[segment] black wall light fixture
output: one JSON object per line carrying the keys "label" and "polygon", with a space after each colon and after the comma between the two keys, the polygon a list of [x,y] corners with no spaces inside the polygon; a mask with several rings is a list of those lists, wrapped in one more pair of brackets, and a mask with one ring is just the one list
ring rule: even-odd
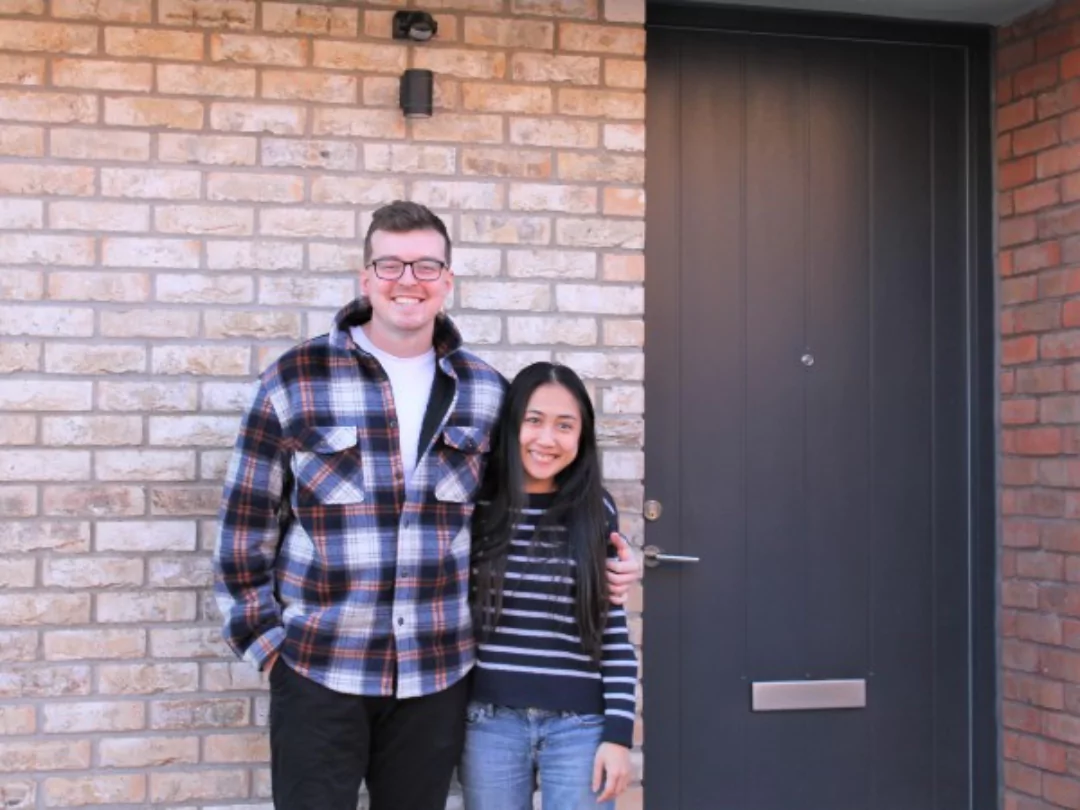
{"label": "black wall light fixture", "polygon": [[[434,76],[432,71],[423,69],[407,69],[403,74],[400,81],[399,104],[406,118],[430,118],[433,111],[433,88]],[[407,39],[420,43],[430,40],[437,33],[438,27],[437,21],[429,13],[421,11],[399,11],[394,14],[392,25],[392,39]]]}

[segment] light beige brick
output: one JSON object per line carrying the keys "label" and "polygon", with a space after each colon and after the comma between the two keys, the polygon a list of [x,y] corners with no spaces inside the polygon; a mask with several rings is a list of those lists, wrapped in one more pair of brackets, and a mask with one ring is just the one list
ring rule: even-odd
{"label": "light beige brick", "polygon": [[0,742],[0,771],[9,772],[32,772],[85,769],[89,767],[91,754],[90,742],[85,740],[44,741],[43,740]]}
{"label": "light beige brick", "polygon": [[[140,443],[142,439],[142,418],[136,417],[92,415],[88,416],[69,416],[60,417],[47,416],[42,418],[42,442],[47,445],[127,445]],[[47,347],[47,371],[48,369],[48,349],[53,347]],[[145,351],[140,347],[139,352]]]}
{"label": "light beige brick", "polygon": [[611,22],[644,24],[646,19],[645,0],[603,0],[603,13],[604,19]]}
{"label": "light beige brick", "polygon": [[254,691],[265,687],[266,675],[258,672],[246,662],[234,661],[218,662],[202,663],[202,668],[204,688],[208,691],[213,692],[244,691]]}
{"label": "light beige brick", "polygon": [[159,446],[188,447],[196,446],[205,447],[231,446],[238,427],[237,420],[233,417],[173,415],[175,416],[151,416],[149,420],[149,444]]}
{"label": "light beige brick", "polygon": [[34,706],[28,705],[0,707],[0,735],[29,735],[34,733],[36,729],[36,718]]}
{"label": "light beige brick", "polygon": [[11,302],[18,301],[36,301],[42,299],[44,291],[44,275],[41,271],[15,268],[5,268],[0,279],[0,299]]}
{"label": "light beige brick", "polygon": [[474,83],[464,83],[461,88],[463,110],[482,112],[519,113],[538,115],[549,114],[553,108],[553,94],[550,88],[525,85],[497,85]]}
{"label": "light beige brick", "polygon": [[197,527],[193,521],[174,521],[152,520],[150,521],[103,521],[98,523],[96,529],[96,550],[101,551],[145,552],[150,551],[192,551],[196,549]]}
{"label": "light beige brick", "polygon": [[0,89],[0,119],[14,121],[56,123],[83,123],[92,124],[97,122],[97,108],[96,99],[93,95],[53,92],[8,90]]}
{"label": "light beige brick", "polygon": [[189,591],[157,591],[145,593],[135,592],[111,593],[99,593],[95,595],[96,611],[96,621],[102,623],[184,622],[194,620],[196,616],[196,594]]}
{"label": "light beige brick", "polygon": [[[29,779],[13,778],[0,778],[0,806],[10,807],[14,810],[25,810],[37,806],[37,782]],[[39,0],[43,6],[44,0]]]}
{"label": "light beige brick", "polygon": [[367,138],[403,138],[405,134],[405,122],[400,111],[356,108],[319,108],[314,111],[312,126],[314,135],[325,136]]}
{"label": "light beige brick", "polygon": [[90,470],[90,452],[80,450],[14,450],[6,449],[0,455],[0,481],[78,481],[88,479]]}
{"label": "light beige brick", "polygon": [[266,2],[262,8],[262,28],[266,31],[280,33],[294,33],[318,35],[329,35],[335,37],[352,37],[358,33],[358,11],[353,8],[328,6],[304,3],[300,4],[292,3]]}
{"label": "light beige brick", "polygon": [[[292,312],[238,311],[208,311],[204,314],[205,336],[212,339],[243,337],[256,338],[300,338],[302,325],[300,315]],[[264,284],[269,283],[270,279],[265,279]],[[346,299],[337,299],[339,303]]]}
{"label": "light beige brick", "polygon": [[641,124],[604,124],[604,145],[606,149],[614,151],[631,152],[645,152],[645,126]]}
{"label": "light beige brick", "polygon": [[134,57],[148,57],[184,61],[199,61],[203,58],[204,50],[202,33],[121,27],[110,27],[105,29],[105,52],[111,56]]}
{"label": "light beige brick", "polygon": [[21,371],[36,371],[40,370],[41,345],[37,343],[28,341],[16,341],[6,340],[0,342],[0,373],[9,373]]}
{"label": "light beige brick", "polygon": [[309,246],[310,269],[316,272],[357,272],[363,267],[363,249],[360,243],[331,244],[312,242]]}
{"label": "light beige brick", "polygon": [[213,235],[250,235],[254,228],[254,214],[253,209],[216,206],[173,205],[169,206],[159,206],[155,209],[154,226],[159,232],[172,234]]}
{"label": "light beige brick", "polygon": [[532,250],[528,251],[512,250],[507,253],[508,271],[510,276],[520,278],[588,279],[596,277],[597,258],[595,253],[579,251],[564,251]]}
{"label": "light beige brick", "polygon": [[93,26],[67,23],[12,20],[6,20],[0,28],[0,50],[29,51],[76,54],[93,54],[97,52],[97,29]]}
{"label": "light beige brick", "polygon": [[605,320],[603,326],[603,341],[605,345],[627,347],[643,347],[645,338],[644,321],[639,319],[633,320]]}
{"label": "light beige brick", "polygon": [[531,53],[520,53],[513,56],[511,62],[511,77],[514,81],[585,85],[599,85],[601,73],[601,62],[599,57],[571,55]]}
{"label": "light beige brick", "polygon": [[158,65],[156,74],[158,91],[166,94],[250,98],[255,97],[256,87],[256,71],[252,69],[187,65]]}
{"label": "light beige brick", "polygon": [[152,0],[52,0],[50,7],[52,16],[59,18],[82,19],[100,22],[137,23],[152,23]]}
{"label": "light beige brick", "polygon": [[[152,587],[179,588],[212,588],[214,577],[212,562],[207,556],[188,556],[162,557],[149,558],[148,563],[147,583]],[[164,639],[172,639],[174,635],[186,631],[171,629],[159,631],[165,634]],[[221,640],[220,631],[216,639]],[[178,654],[174,657],[188,657]],[[169,657],[163,649],[162,654]],[[221,629],[214,627],[215,632]]]}
{"label": "light beige brick", "polygon": [[[33,414],[19,414],[5,413],[0,421],[0,445],[7,446],[32,445],[37,443],[37,416]],[[4,387],[11,384],[0,383],[0,397],[2,397]]]}
{"label": "light beige brick", "polygon": [[263,763],[269,760],[270,752],[268,735],[262,732],[254,733],[209,735],[204,740],[204,761],[211,763]]}
{"label": "light beige brick", "polygon": [[254,282],[251,277],[223,275],[184,275],[162,274],[157,279],[156,297],[158,301],[173,303],[212,303],[216,304],[245,303],[252,301],[254,294]]}
{"label": "light beige brick", "polygon": [[[201,178],[199,172],[176,170],[103,168],[101,174],[102,194],[107,197],[119,197],[143,199],[191,200],[200,197]],[[168,137],[163,134],[161,138]]]}
{"label": "light beige brick", "polygon": [[158,9],[158,22],[168,25],[191,27],[217,28],[233,30],[250,30],[254,28],[256,15],[256,3],[252,0],[159,0]]}
{"label": "light beige brick", "polygon": [[465,242],[504,244],[534,244],[541,245],[551,243],[551,221],[544,217],[478,214],[462,214],[460,218],[460,239]]}
{"label": "light beige brick", "polygon": [[635,249],[644,248],[645,226],[644,220],[577,219],[559,219],[556,224],[556,243],[566,246]]}
{"label": "light beige brick", "polygon": [[502,320],[500,316],[495,316],[455,313],[454,322],[468,345],[497,344],[502,340]]}
{"label": "light beige brick", "polygon": [[145,347],[104,344],[83,344],[51,344],[45,346],[45,370],[49,373],[72,374],[108,374],[132,372],[145,372],[147,363]]}
{"label": "light beige brick", "polygon": [[312,202],[324,204],[345,203],[356,205],[381,205],[387,200],[402,199],[405,195],[405,183],[396,178],[368,177],[354,175],[346,176],[325,175],[314,178],[312,182],[311,195]]}
{"label": "light beige brick", "polygon": [[137,309],[133,310],[110,310],[99,313],[100,332],[102,336],[116,338],[146,337],[151,338],[169,338],[196,337],[199,332],[199,313],[195,311],[164,309]]}
{"label": "light beige brick", "polygon": [[597,343],[597,325],[594,318],[551,317],[522,317],[508,317],[508,329],[510,344],[517,345],[565,344],[580,346],[591,346]]}
{"label": "light beige brick", "polygon": [[595,188],[580,186],[541,184],[513,184],[510,189],[509,206],[513,210],[536,212],[546,211],[583,214],[596,213],[598,209],[597,192]]}
{"label": "light beige brick", "polygon": [[141,487],[93,484],[76,486],[53,486],[45,487],[43,493],[43,513],[52,516],[83,517],[118,517],[142,515],[145,511],[145,496]]}
{"label": "light beige brick", "polygon": [[54,59],[52,63],[52,82],[54,86],[89,89],[136,92],[149,92],[153,85],[153,65],[146,63],[124,62],[67,58],[69,59]]}
{"label": "light beige brick", "polygon": [[623,451],[603,450],[602,455],[602,469],[604,478],[611,481],[640,480],[644,477],[644,454],[639,451]]}
{"label": "light beige brick", "polygon": [[5,625],[14,627],[32,625],[54,625],[83,624],[90,621],[90,594],[74,594],[34,593],[32,594],[0,594],[0,609],[4,618]]}
{"label": "light beige brick", "polygon": [[562,115],[600,117],[629,120],[639,120],[644,118],[645,108],[645,97],[643,92],[617,91],[606,91],[577,88],[562,88],[558,94],[558,110]]}
{"label": "light beige brick", "polygon": [[150,381],[130,382],[103,381],[98,384],[98,407],[105,411],[146,411],[161,412],[194,410],[197,403],[197,387],[194,383]]}
{"label": "light beige brick", "polygon": [[191,692],[198,690],[198,663],[133,663],[103,665],[98,668],[98,681],[100,695],[126,695]]}
{"label": "light beige brick", "polygon": [[[234,136],[215,136],[172,133],[161,133],[158,142],[158,157],[164,162],[212,165],[247,166],[255,165],[258,158],[258,142],[254,137]],[[183,173],[187,175],[194,175],[197,179],[198,173]],[[196,184],[196,192],[193,198],[199,196]]]}
{"label": "light beige brick", "polygon": [[626,286],[562,284],[556,288],[556,306],[561,311],[607,314],[619,314],[623,315],[642,314],[644,310],[644,289],[639,286],[630,287]]}
{"label": "light beige brick", "polygon": [[551,290],[549,285],[524,282],[461,281],[459,285],[460,305],[466,309],[543,311],[551,309]]}
{"label": "light beige brick", "polygon": [[0,193],[19,195],[48,195],[87,196],[93,193],[94,171],[91,167],[71,166],[48,166],[25,164],[7,164],[0,176]]}
{"label": "light beige brick", "polygon": [[[37,487],[30,485],[2,485],[0,489],[0,516],[7,520],[22,517],[30,517],[37,514]],[[4,641],[1,633],[0,634],[0,644]],[[3,660],[2,654],[0,654],[0,660]]]}
{"label": "light beige brick", "polygon": [[111,737],[103,738],[98,744],[99,761],[103,767],[118,768],[148,768],[197,763],[199,755],[199,738],[194,736],[186,737]]}
{"label": "light beige brick", "polygon": [[149,133],[102,130],[55,128],[51,131],[50,142],[50,153],[53,157],[86,160],[147,161],[150,156],[150,137]]}
{"label": "light beige brick", "polygon": [[251,349],[238,347],[196,346],[159,346],[152,349],[150,365],[153,374],[193,374],[211,377],[224,376],[241,377],[251,373]]}
{"label": "light beige brick", "polygon": [[274,167],[287,167],[318,168],[351,171],[357,166],[358,147],[350,143],[328,141],[263,139],[260,159],[263,166]]}
{"label": "light beige brick", "polygon": [[[23,157],[38,157],[44,155],[44,130],[39,127],[0,124],[0,155]],[[5,171],[12,167],[8,166]]]}
{"label": "light beige brick", "polygon": [[[45,631],[43,635],[43,647],[46,660],[55,661],[81,661],[103,659],[144,658],[147,648],[146,630],[140,629],[95,629]],[[124,582],[122,566],[137,566],[137,572],[141,579],[142,570],[141,561],[128,561],[113,559],[96,565],[92,564],[86,566],[94,572],[88,576],[78,569],[83,560],[46,560],[46,572],[52,564],[56,570],[50,579],[47,575],[46,584],[74,587],[93,587],[123,584],[140,584]],[[101,570],[103,564],[111,570]],[[76,578],[69,585],[68,578]]]}
{"label": "light beige brick", "polygon": [[610,187],[604,189],[603,204],[603,211],[606,216],[626,216],[644,218],[645,214],[645,190],[641,188],[628,188]]}
{"label": "light beige brick", "polygon": [[[211,486],[153,487],[150,494],[151,514],[174,517],[213,516],[217,514],[221,500],[221,485]],[[232,440],[223,443],[223,447],[232,447]]]}
{"label": "light beige brick", "polygon": [[621,353],[608,351],[609,352],[565,352],[556,354],[556,361],[574,368],[582,377],[594,380],[624,382],[644,380],[644,355],[640,352]]}
{"label": "light beige brick", "polygon": [[643,282],[645,274],[645,264],[644,255],[639,254],[609,254],[604,256],[603,267],[603,278],[608,281]]}
{"label": "light beige brick", "polygon": [[302,201],[304,194],[304,179],[300,176],[242,173],[219,173],[209,175],[207,182],[207,196],[209,200],[224,201],[242,201],[287,203]]}
{"label": "light beige brick", "polygon": [[[202,480],[221,482],[225,477],[231,457],[231,451],[225,450],[205,451],[200,453],[199,464],[199,475]],[[231,410],[239,411],[243,405]]]}
{"label": "light beige brick", "polygon": [[74,733],[108,731],[126,731],[145,727],[146,707],[143,702],[119,701],[94,701],[90,702],[46,704],[42,709],[43,729],[46,733]]}
{"label": "light beige brick", "polygon": [[[139,450],[99,451],[95,453],[95,473],[99,481],[177,481],[194,480],[196,473],[196,459],[194,453],[187,451]],[[99,525],[99,550],[115,550],[110,547],[101,545],[101,528]],[[161,528],[143,528],[146,533],[157,533]]]}
{"label": "light beige brick", "polygon": [[604,79],[607,86],[612,87],[642,90],[646,87],[646,66],[644,61],[640,60],[616,59],[606,59],[604,65]]}
{"label": "light beige brick", "polygon": [[32,86],[42,85],[45,81],[45,58],[37,57],[0,54],[0,84],[14,84]]}
{"label": "light beige brick", "polygon": [[374,144],[370,143],[363,146],[364,166],[367,170],[410,174],[414,173],[446,175],[455,173],[457,148],[446,146],[422,146],[411,144]]}
{"label": "light beige brick", "polygon": [[477,182],[417,181],[412,184],[411,199],[434,209],[501,209],[504,204],[504,188],[498,184]]}
{"label": "light beige brick", "polygon": [[645,31],[641,28],[596,25],[566,22],[560,23],[558,33],[560,50],[581,51],[608,54],[622,54],[634,56],[643,56],[645,51]]}
{"label": "light beige brick", "polygon": [[491,277],[500,275],[502,264],[502,251],[497,248],[454,247],[452,258],[454,276],[467,277]]}
{"label": "light beige brick", "polygon": [[156,268],[168,269],[175,268],[196,268],[199,263],[199,242],[194,240],[109,237],[102,241],[103,265],[111,267]]}
{"label": "light beige brick", "polygon": [[352,210],[310,209],[291,207],[279,209],[269,209],[261,212],[260,221],[260,233],[269,236],[312,237],[352,239],[356,236],[356,217]]}
{"label": "light beige brick", "polygon": [[432,0],[427,5],[428,8],[439,9],[446,9],[466,11],[487,12],[495,13],[503,10],[503,4],[502,0]]}
{"label": "light beige brick", "polygon": [[209,627],[161,628],[151,630],[151,654],[156,658],[199,658],[220,659],[231,654],[222,637],[220,627],[216,625]]}
{"label": "light beige brick", "polygon": [[[94,241],[92,237],[27,234],[12,234],[0,233],[0,253],[9,264],[31,264],[81,266],[91,265],[94,261]],[[57,310],[58,315],[63,313]]]}
{"label": "light beige brick", "polygon": [[204,105],[199,101],[180,99],[126,97],[116,98],[106,97],[104,101],[105,106],[104,119],[107,124],[115,126],[150,127],[163,127],[175,129],[197,130],[203,126],[204,116]]}
{"label": "light beige brick", "polygon": [[275,276],[263,278],[259,292],[259,303],[263,304],[292,307],[298,305],[307,306],[339,307],[356,296],[356,280],[351,278],[342,279],[282,277]]}
{"label": "light beige brick", "polygon": [[90,682],[91,668],[87,666],[34,666],[0,671],[0,697],[9,698],[29,698],[81,696],[90,694]]}
{"label": "light beige brick", "polygon": [[474,147],[462,149],[462,172],[466,175],[475,175],[491,177],[505,177],[531,179],[548,179],[552,172],[552,159],[549,152],[517,149],[507,149]]}
{"label": "light beige brick", "polygon": [[281,135],[303,135],[307,114],[303,108],[295,106],[228,103],[216,103],[211,106],[210,123],[212,129],[231,132],[267,133]]}
{"label": "light beige brick", "polygon": [[[0,589],[20,589],[33,588],[36,583],[36,560],[32,558],[25,558],[13,559],[12,558],[0,560]],[[3,721],[3,707],[0,707],[0,733],[2,733]]]}
{"label": "light beige brick", "polygon": [[78,553],[88,551],[90,547],[90,523],[70,521],[22,522],[7,520],[0,523],[0,547],[6,553],[23,553],[43,550],[58,553]]}
{"label": "light beige brick", "polygon": [[[340,70],[399,74],[406,68],[407,52],[405,47],[398,45],[337,41],[316,39],[314,43],[313,60],[313,67]],[[443,74],[451,71],[438,71]],[[418,64],[414,67],[423,67]]]}
{"label": "light beige brick", "polygon": [[[466,44],[488,47],[502,47],[514,49],[551,50],[554,46],[555,27],[553,23],[520,19],[471,16],[464,18],[463,39]],[[440,24],[440,38],[442,33]]]}
{"label": "light beige brick", "polygon": [[141,774],[107,775],[96,774],[61,778],[55,777],[44,780],[43,789],[46,806],[53,807],[61,807],[93,805],[131,804],[144,801],[147,794],[147,775]]}
{"label": "light beige brick", "polygon": [[175,772],[165,771],[150,773],[150,799],[153,803],[186,802],[201,802],[207,800],[238,799],[247,797],[249,790],[249,778],[246,770],[201,770],[186,772]]}
{"label": "light beige brick", "polygon": [[44,0],[2,0],[0,3],[0,14],[7,16],[24,15],[43,15],[45,11],[45,5]]}
{"label": "light beige brick", "polygon": [[49,223],[51,228],[62,230],[109,231],[118,232],[144,232],[149,229],[150,219],[150,206],[134,204],[91,202],[82,201],[76,202],[61,201],[49,204]]}
{"label": "light beige brick", "polygon": [[305,71],[277,71],[267,70],[262,72],[262,84],[260,94],[262,98],[277,100],[298,100],[334,104],[353,104],[357,103],[359,83],[356,77],[330,73],[321,73]]}
{"label": "light beige brick", "polygon": [[436,141],[495,144],[503,143],[503,120],[501,116],[491,115],[446,113],[426,119],[418,118],[412,121],[412,137],[419,141]]}
{"label": "light beige brick", "polygon": [[239,64],[268,65],[301,67],[307,63],[308,43],[306,39],[296,38],[268,37],[226,33],[212,35],[210,40],[212,61],[233,62]]}
{"label": "light beige brick", "polygon": [[304,266],[303,245],[296,243],[268,241],[247,242],[243,241],[230,240],[228,241],[210,241],[206,243],[207,259],[207,268],[214,270],[257,270],[262,271],[299,270]]}
{"label": "light beige brick", "polygon": [[[0,306],[0,335],[62,337],[89,337],[93,332],[93,310],[58,307],[17,306]],[[0,237],[0,251],[3,251],[3,237]]]}
{"label": "light beige brick", "polygon": [[602,0],[512,0],[511,7],[513,12],[519,14],[529,14],[559,17],[570,17],[584,19],[594,19],[598,17],[598,3]]}
{"label": "light beige brick", "polygon": [[150,708],[150,727],[156,729],[176,729],[188,731],[193,729],[233,727],[249,725],[251,717],[249,700],[245,698],[225,698],[217,699],[163,700],[152,702]]}
{"label": "light beige brick", "polygon": [[431,70],[440,75],[446,75],[469,79],[500,79],[506,76],[506,58],[505,53],[463,49],[442,48],[440,49],[417,49],[414,53],[414,67]]}
{"label": "light beige brick", "polygon": [[552,353],[547,350],[503,350],[478,347],[475,352],[484,360],[510,380],[522,369],[526,366],[536,362],[550,361]]}

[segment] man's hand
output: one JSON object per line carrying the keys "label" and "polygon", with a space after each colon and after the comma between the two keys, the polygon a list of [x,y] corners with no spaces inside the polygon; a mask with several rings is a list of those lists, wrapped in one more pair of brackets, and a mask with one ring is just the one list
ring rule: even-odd
{"label": "man's hand", "polygon": [[607,564],[607,577],[610,603],[617,605],[624,605],[628,600],[631,587],[639,581],[642,575],[643,568],[635,553],[626,540],[618,532],[613,532],[610,537],[611,543],[615,545],[618,555],[618,559],[608,559]]}
{"label": "man's hand", "polygon": [[630,751],[623,746],[613,743],[602,743],[598,748],[594,761],[594,767],[592,785],[593,792],[598,792],[603,786],[603,792],[598,796],[597,803],[601,803],[615,798],[624,791],[629,784],[631,775]]}

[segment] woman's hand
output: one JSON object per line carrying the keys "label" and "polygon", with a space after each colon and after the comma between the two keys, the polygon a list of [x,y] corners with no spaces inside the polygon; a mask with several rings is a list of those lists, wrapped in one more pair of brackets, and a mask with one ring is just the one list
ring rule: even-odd
{"label": "woman's hand", "polygon": [[605,742],[600,745],[595,756],[592,786],[593,793],[604,789],[597,799],[598,803],[614,799],[624,791],[629,784],[631,776],[630,750],[615,743]]}
{"label": "woman's hand", "polygon": [[607,579],[610,602],[615,605],[624,605],[628,600],[631,587],[641,579],[643,568],[635,553],[626,540],[618,532],[613,532],[610,536],[610,540],[617,550],[618,558],[607,560]]}

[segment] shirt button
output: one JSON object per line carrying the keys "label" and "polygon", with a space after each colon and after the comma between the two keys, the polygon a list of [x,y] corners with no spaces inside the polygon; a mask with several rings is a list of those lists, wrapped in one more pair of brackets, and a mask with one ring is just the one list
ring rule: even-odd
{"label": "shirt button", "polygon": [[403,617],[399,617],[397,621],[398,625],[400,626],[404,625],[405,621]]}
{"label": "shirt button", "polygon": [[408,571],[403,569],[399,572],[399,576],[404,579],[408,577]]}

